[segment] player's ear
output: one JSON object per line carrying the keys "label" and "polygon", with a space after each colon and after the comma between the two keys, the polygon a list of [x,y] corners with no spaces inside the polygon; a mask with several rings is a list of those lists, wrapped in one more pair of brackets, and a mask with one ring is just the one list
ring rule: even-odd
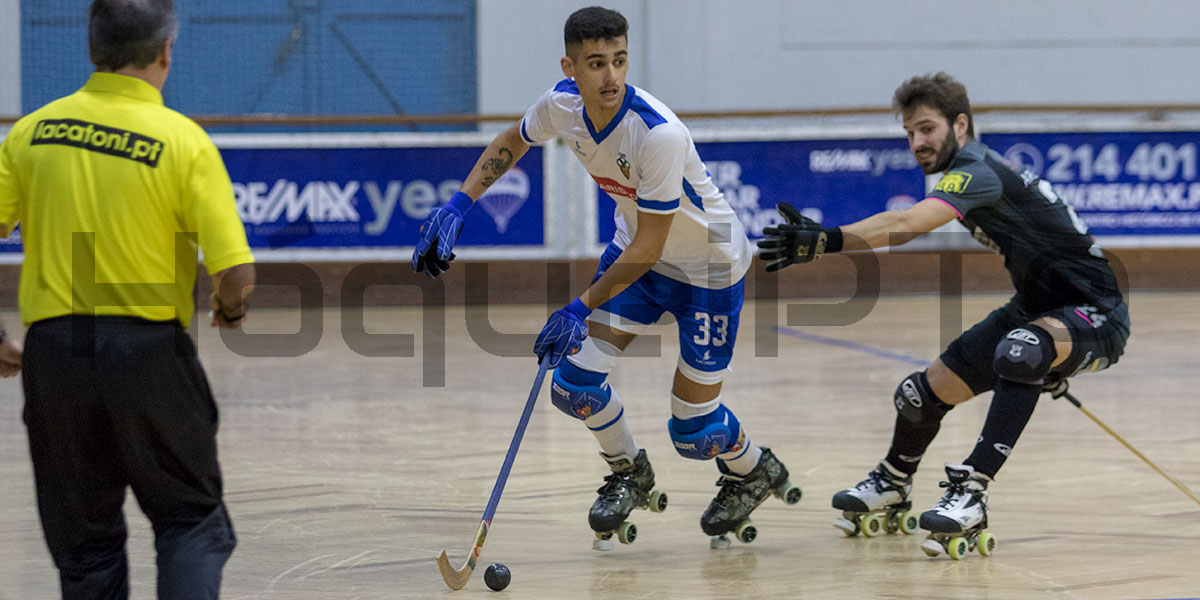
{"label": "player's ear", "polygon": [[172,55],[173,45],[175,40],[173,38],[167,40],[157,59],[159,66],[165,69],[169,69],[172,61]]}
{"label": "player's ear", "polygon": [[969,127],[969,116],[965,113],[959,113],[955,119],[953,125],[954,132],[957,137],[965,137]]}
{"label": "player's ear", "polygon": [[564,76],[569,78],[574,77],[573,70],[573,62],[570,57],[565,56],[560,59],[560,65],[562,72]]}

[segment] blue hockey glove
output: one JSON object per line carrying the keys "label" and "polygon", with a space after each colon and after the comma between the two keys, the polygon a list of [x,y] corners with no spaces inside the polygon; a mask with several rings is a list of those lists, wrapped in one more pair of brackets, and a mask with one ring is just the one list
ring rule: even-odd
{"label": "blue hockey glove", "polygon": [[534,346],[534,354],[549,360],[549,368],[555,368],[564,357],[578,352],[587,336],[588,328],[585,319],[592,311],[578,298],[565,307],[554,312],[538,336]]}
{"label": "blue hockey glove", "polygon": [[420,238],[416,245],[411,263],[412,269],[416,272],[426,271],[429,277],[436,277],[449,268],[449,263],[454,259],[453,246],[461,232],[465,212],[474,204],[471,198],[460,190],[454,194],[446,204],[433,210],[420,229]]}

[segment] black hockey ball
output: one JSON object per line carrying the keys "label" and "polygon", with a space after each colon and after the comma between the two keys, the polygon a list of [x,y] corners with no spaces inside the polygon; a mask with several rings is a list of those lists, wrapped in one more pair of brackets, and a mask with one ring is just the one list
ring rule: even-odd
{"label": "black hockey ball", "polygon": [[506,588],[509,584],[511,580],[511,573],[508,567],[501,563],[493,563],[486,568],[484,575],[484,580],[486,585],[491,589],[495,591],[500,591]]}

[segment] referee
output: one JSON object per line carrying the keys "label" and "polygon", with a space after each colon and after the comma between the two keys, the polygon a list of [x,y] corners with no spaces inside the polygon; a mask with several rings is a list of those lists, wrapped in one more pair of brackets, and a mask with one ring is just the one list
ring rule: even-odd
{"label": "referee", "polygon": [[[236,542],[224,505],[216,445],[217,409],[194,346],[184,330],[194,314],[193,298],[198,248],[213,279],[212,326],[240,327],[254,278],[253,261],[233,199],[232,186],[216,148],[197,124],[163,106],[161,90],[169,72],[177,27],[172,0],[94,0],[89,9],[88,51],[97,69],[80,91],[50,103],[17,122],[0,147],[0,237],[21,224],[25,253],[19,292],[20,315],[27,326],[23,359],[24,419],[27,426],[40,516],[47,545],[58,569],[63,599],[128,598],[129,590],[123,503],[128,486],[154,528],[159,599],[218,598],[222,570]],[[0,340],[0,369],[20,346]]]}

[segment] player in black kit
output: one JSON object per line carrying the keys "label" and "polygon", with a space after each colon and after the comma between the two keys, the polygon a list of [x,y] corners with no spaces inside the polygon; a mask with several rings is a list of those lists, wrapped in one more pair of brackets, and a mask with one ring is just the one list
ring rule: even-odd
{"label": "player in black kit", "polygon": [[[758,243],[769,272],[815,259],[823,253],[897,246],[958,218],[979,242],[1002,255],[1017,293],[1009,301],[958,337],[926,371],[913,373],[900,382],[893,399],[898,413],[888,454],[863,481],[834,495],[833,507],[844,511],[836,525],[848,534],[874,535],[882,530],[912,533],[919,526],[932,532],[921,548],[932,557],[944,551],[956,559],[976,547],[986,556],[995,545],[995,538],[987,532],[987,489],[1028,422],[1043,389],[1057,397],[1066,391],[1066,378],[1078,373],[1102,370],[1117,362],[1131,330],[1128,311],[1110,266],[1078,215],[1057,196],[1050,184],[975,140],[971,110],[965,87],[944,73],[911,78],[896,90],[892,106],[901,115],[911,149],[925,174],[945,173],[927,198],[904,210],[886,211],[842,227],[824,228],[782,202],[779,210],[788,222],[763,230],[768,238]],[[911,508],[912,476],[946,413],[956,405],[991,389],[994,394],[982,432],[972,453],[960,464],[946,464],[945,496],[917,519]]]}

